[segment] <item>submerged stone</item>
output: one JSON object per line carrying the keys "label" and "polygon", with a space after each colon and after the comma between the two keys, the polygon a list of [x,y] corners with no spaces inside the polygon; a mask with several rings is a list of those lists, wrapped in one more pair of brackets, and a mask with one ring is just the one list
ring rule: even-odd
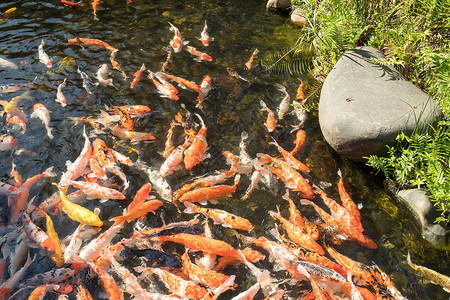
{"label": "submerged stone", "polygon": [[444,250],[450,250],[450,229],[446,228],[439,224],[432,224],[438,215],[433,206],[430,200],[426,194],[426,190],[420,189],[409,189],[407,190],[400,190],[397,194],[397,198],[404,203],[416,218],[419,223],[421,230],[422,237],[436,248]]}
{"label": "submerged stone", "polygon": [[303,9],[296,7],[292,12],[290,17],[292,22],[295,24],[302,26],[303,26],[307,23],[307,19],[305,17],[305,13]]}
{"label": "submerged stone", "polygon": [[288,10],[291,5],[290,0],[268,0],[266,7],[270,9],[283,10]]}
{"label": "submerged stone", "polygon": [[439,119],[440,111],[434,100],[425,93],[404,78],[400,73],[390,66],[380,64],[375,60],[386,58],[380,51],[372,47],[358,47],[344,53],[326,79],[322,88],[319,107],[319,121],[322,132],[327,142],[341,155],[355,161],[365,161],[364,157],[372,155],[384,155],[387,151],[386,145],[393,145],[398,134],[403,131],[407,134],[412,133],[415,128],[425,128]]}

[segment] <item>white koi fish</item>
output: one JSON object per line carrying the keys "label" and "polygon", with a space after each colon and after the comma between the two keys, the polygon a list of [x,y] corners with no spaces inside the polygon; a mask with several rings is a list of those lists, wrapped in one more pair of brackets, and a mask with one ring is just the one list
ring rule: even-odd
{"label": "white koi fish", "polygon": [[18,69],[18,66],[14,63],[6,59],[0,57],[0,67],[5,68],[14,69]]}
{"label": "white koi fish", "polygon": [[285,95],[278,108],[278,117],[280,120],[284,118],[284,114],[288,111],[290,104],[291,99],[289,94],[286,89],[287,88],[282,85],[277,83],[278,84],[275,84],[280,92],[283,92]]}
{"label": "white koi fish", "polygon": [[102,84],[111,86],[115,87],[113,83],[111,78],[108,78],[109,73],[109,69],[107,65],[108,64],[102,64],[98,70],[96,74],[97,76],[97,80]]}
{"label": "white koi fish", "polygon": [[34,111],[31,115],[31,118],[38,118],[43,122],[47,132],[47,136],[51,139],[53,139],[52,131],[53,129],[49,127],[50,117],[50,112],[44,105],[40,103],[37,103],[33,105]]}
{"label": "white koi fish", "polygon": [[55,101],[61,104],[62,107],[64,107],[68,104],[66,104],[66,99],[62,92],[62,87],[63,89],[66,85],[66,77],[63,82],[59,85],[57,89],[57,93]]}
{"label": "white koi fish", "polygon": [[213,38],[211,38],[207,32],[208,28],[206,20],[205,19],[205,23],[202,33],[201,31],[201,36],[199,40],[202,42],[205,47],[209,46],[209,43],[215,39]]}
{"label": "white koi fish", "polygon": [[118,191],[111,188],[103,187],[98,184],[93,182],[75,181],[71,181],[71,184],[75,187],[80,189],[86,194],[88,199],[102,199],[103,202],[109,199],[114,199],[121,200],[126,199],[124,195]]}
{"label": "white koi fish", "polygon": [[83,83],[82,85],[87,92],[88,94],[92,94],[92,92],[89,87],[88,84],[88,83],[92,83],[92,81],[87,74],[79,69],[79,67],[78,67],[77,71],[80,75],[83,81]]}
{"label": "white koi fish", "polygon": [[44,50],[43,47],[45,44],[43,40],[44,39],[42,39],[40,44],[38,48],[39,59],[41,63],[45,64],[47,68],[51,68],[52,67],[52,63],[49,57]]}

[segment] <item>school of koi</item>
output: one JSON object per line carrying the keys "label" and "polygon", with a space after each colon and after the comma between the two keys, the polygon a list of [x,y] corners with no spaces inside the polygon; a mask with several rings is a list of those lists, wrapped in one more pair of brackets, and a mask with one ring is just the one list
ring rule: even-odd
{"label": "school of koi", "polygon": [[[344,239],[375,250],[378,245],[363,232],[359,210],[345,189],[343,178],[338,183],[341,205],[312,183],[308,167],[297,159],[306,141],[306,133],[301,128],[306,120],[304,86],[302,81],[292,106],[299,122],[293,149],[288,151],[280,146],[274,138],[272,143],[280,153],[280,158],[257,152],[253,158],[246,151],[247,133],[242,133],[239,154],[223,151],[230,168],[195,178],[174,192],[165,178],[183,170],[191,170],[208,158],[207,127],[201,115],[183,108],[170,124],[163,154],[165,161],[158,167],[139,160],[135,162],[110,147],[100,138],[90,139],[87,134],[91,127],[90,136],[102,134],[111,135],[136,143],[154,141],[152,133],[134,131],[134,120],[150,112],[150,107],[143,105],[112,106],[94,116],[72,118],[76,124],[83,124],[84,145],[75,162],[68,162],[65,172],[57,175],[51,168],[26,180],[22,178],[11,159],[11,183],[0,182],[0,194],[8,198],[9,215],[0,241],[3,258],[0,264],[0,299],[18,298],[43,299],[47,293],[53,293],[60,299],[92,299],[91,291],[87,287],[86,281],[97,280],[109,299],[123,299],[130,296],[135,299],[215,299],[225,293],[227,299],[289,299],[297,297],[304,299],[404,299],[389,277],[377,266],[368,266],[338,252],[336,248]],[[268,215],[278,221],[285,235],[280,232],[277,225],[269,231],[274,239],[262,236],[256,238],[249,220],[211,206],[234,194],[242,176],[248,176],[251,182],[241,199],[248,199],[260,181],[271,186],[274,176],[284,183],[290,216],[286,218],[280,212],[268,211]],[[168,48],[168,57],[159,72],[148,71],[144,64],[135,72],[129,88],[135,89],[146,72],[162,97],[177,101],[183,96],[169,81],[198,94],[197,107],[201,108],[209,93],[214,89],[211,76],[205,75],[200,85],[170,73],[172,56],[184,49],[193,55],[198,62],[214,60],[211,56],[187,45],[178,28],[169,23],[174,36]],[[154,228],[146,220],[145,216],[163,207],[175,207],[180,213],[197,215],[189,221],[173,223]],[[28,90],[22,95],[1,103],[13,129],[25,134],[27,118],[18,105],[20,99],[30,99]],[[29,199],[30,188],[45,177],[59,177],[54,194],[47,199]],[[67,43],[104,48],[109,51],[112,66],[127,77],[115,58],[119,50],[100,40],[87,38],[72,38]],[[127,193],[130,177],[121,169],[121,164],[147,174],[149,182],[144,183],[134,196]],[[100,219],[102,204],[110,199],[130,202],[122,214],[108,219]],[[216,225],[232,228],[239,242],[234,245],[214,238],[208,219]],[[243,291],[235,282],[241,282],[228,266],[240,264],[248,270],[255,284]],[[44,257],[50,257],[55,264],[51,270],[23,280],[30,266]],[[61,239],[53,223],[54,218],[66,218],[79,225],[73,233]],[[36,103],[33,116],[43,121],[49,139],[53,138],[49,112],[43,104]],[[117,88],[109,76],[108,64],[102,64],[97,73],[98,84]],[[9,134],[0,137],[0,151],[15,150],[22,148]],[[277,88],[286,95],[278,109],[278,120],[291,108],[290,96],[286,88],[278,84]],[[277,129],[275,113],[261,100],[262,109],[268,113],[265,124],[269,133]],[[298,208],[304,205],[313,206],[320,218],[316,220],[305,219]],[[42,39],[38,50],[40,61],[52,69],[51,59],[44,51],[45,44]],[[92,82],[87,74],[78,69],[87,93],[92,93]],[[79,204],[92,199],[99,199],[99,209],[91,211]],[[65,79],[56,91],[56,100],[64,108],[66,103],[62,90],[66,83]],[[208,34],[206,21],[200,39],[205,48],[214,40]],[[183,248],[168,254],[162,246],[166,242],[181,244]],[[130,238],[118,233],[126,226],[132,226],[134,233]],[[249,71],[259,50],[255,50],[245,65]],[[140,265],[129,269],[128,258],[139,258]],[[229,67],[229,76],[251,83]],[[276,271],[285,271],[289,280],[277,278]],[[45,230],[35,224],[42,218],[46,220]],[[198,214],[205,216],[204,226],[199,226]],[[114,174],[122,180],[120,185],[111,180]],[[234,185],[222,184],[234,175]],[[96,18],[99,1],[94,1],[93,7]],[[262,261],[272,266],[272,272],[263,267]],[[176,139],[175,126],[182,130]],[[149,195],[152,189],[160,200]],[[156,286],[156,282],[163,282],[164,288]],[[0,88],[4,93],[11,85]],[[176,140],[185,140],[180,144],[174,144]],[[331,213],[324,210],[323,202]]]}

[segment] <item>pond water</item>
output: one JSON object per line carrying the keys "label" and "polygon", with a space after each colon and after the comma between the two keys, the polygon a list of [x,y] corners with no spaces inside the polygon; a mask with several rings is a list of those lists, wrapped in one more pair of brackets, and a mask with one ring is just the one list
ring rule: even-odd
{"label": "pond water", "polygon": [[[28,117],[32,112],[34,103],[41,102],[50,110],[54,139],[49,140],[41,120],[29,118],[25,135],[3,121],[1,134],[10,133],[25,149],[36,152],[36,156],[12,154],[8,151],[0,152],[0,181],[9,182],[12,156],[20,174],[26,179],[52,166],[58,177],[66,170],[66,160],[75,161],[83,147],[83,125],[74,123],[72,117],[96,116],[107,105],[148,105],[152,111],[135,122],[136,131],[152,133],[156,138],[153,143],[141,142],[134,144],[106,134],[97,135],[110,147],[129,156],[134,161],[140,160],[157,170],[163,162],[162,152],[171,121],[178,112],[185,114],[182,104],[190,111],[200,113],[208,128],[207,139],[211,156],[190,172],[181,170],[166,178],[174,191],[196,177],[229,168],[221,152],[228,150],[238,156],[241,132],[249,132],[247,151],[253,157],[259,152],[277,156],[276,148],[269,144],[274,137],[285,149],[293,149],[295,136],[290,129],[299,122],[293,114],[287,114],[274,132],[269,134],[264,124],[267,115],[258,102],[263,99],[274,112],[285,95],[276,90],[275,83],[284,84],[293,98],[300,81],[298,77],[270,73],[260,66],[257,61],[269,54],[294,44],[301,30],[290,23],[287,16],[266,12],[265,1],[199,1],[149,1],[103,0],[95,21],[89,1],[84,0],[76,7],[63,6],[58,0],[45,1],[1,1],[0,12],[16,6],[16,11],[0,25],[0,56],[19,65],[18,70],[0,69],[0,84],[36,82],[30,90],[31,99],[20,100],[19,106]],[[380,246],[375,251],[359,246],[353,241],[335,247],[341,252],[368,265],[376,264],[391,277],[404,295],[412,299],[422,299],[422,287],[431,299],[443,299],[449,296],[439,287],[422,281],[406,263],[408,250],[414,262],[446,274],[450,272],[449,253],[433,249],[420,236],[419,230],[404,207],[384,192],[381,179],[369,174],[369,170],[341,158],[330,149],[321,135],[316,110],[311,110],[304,128],[307,133],[307,146],[298,158],[311,168],[310,180],[314,183],[330,183],[326,191],[331,198],[338,199],[338,168],[342,171],[346,188],[356,202],[362,204],[361,210],[364,232]],[[173,74],[200,84],[204,75],[212,77],[213,89],[200,109],[196,108],[197,93],[181,89],[179,102],[160,97],[152,81],[144,77],[133,90],[129,87],[134,73],[144,64],[149,71],[159,71],[167,56],[166,48],[173,36],[168,21],[180,29],[182,35],[191,45],[213,57],[213,62],[198,62],[186,51],[173,54]],[[276,223],[268,214],[279,206],[283,216],[288,216],[288,206],[281,197],[286,192],[281,180],[269,189],[261,183],[246,201],[241,199],[251,180],[243,174],[235,194],[213,206],[249,219],[255,227],[253,235],[271,237],[269,230]],[[94,87],[92,95],[87,93],[77,72],[77,66],[94,80],[100,64],[107,63],[111,69],[109,50],[69,44],[67,40],[76,37],[99,39],[118,49],[116,59],[129,78],[124,79],[119,71],[111,70],[110,76],[117,88],[101,85]],[[101,208],[100,218],[105,221],[104,231],[113,223],[107,219],[121,214],[141,186],[148,181],[147,174],[133,167],[122,167],[130,183],[126,201],[88,202],[81,204],[91,210]],[[153,215],[149,214],[143,223],[151,227],[162,226],[162,218],[167,223],[189,219],[193,216],[179,212],[168,202]],[[244,267],[226,269],[225,274],[237,274],[238,288],[223,295],[222,299],[230,298],[254,284],[254,279]],[[56,191],[53,178],[47,178],[32,188],[29,199],[35,196],[34,203],[40,203]],[[43,271],[55,269],[54,263],[35,249],[31,252],[38,257],[26,274],[25,279]],[[60,239],[72,233],[78,225],[62,213],[52,217]],[[213,235],[239,248],[239,243],[232,231],[213,225]],[[296,286],[282,285],[287,297],[294,298],[310,287],[305,282]],[[44,49],[54,63],[50,70],[38,60],[38,48],[42,39],[45,43]],[[203,47],[198,39],[206,19],[213,40],[208,48]],[[57,86],[67,77],[67,86],[63,89],[68,105],[63,107],[55,101]],[[294,200],[307,218],[312,219],[318,216],[308,207],[300,207],[299,198],[293,195]],[[252,70],[246,70],[245,65],[255,48],[260,50]],[[101,297],[103,290],[95,283],[85,283],[96,298]],[[5,224],[10,220],[5,197],[1,198],[2,216]],[[127,225],[113,242],[132,235],[133,225]],[[312,77],[300,76],[308,85],[307,96],[314,92]],[[227,71],[229,66],[249,81],[232,78]],[[12,94],[2,94],[1,99],[8,100],[25,92],[25,88]],[[280,280],[288,278],[287,272],[272,272],[272,276]],[[256,266],[274,271],[267,259]],[[313,105],[319,96],[317,92],[308,99]],[[170,245],[163,248],[167,251],[180,250]],[[95,133],[90,125],[85,126],[89,135]],[[44,221],[40,218],[36,224],[45,229]],[[153,189],[151,195],[161,198]],[[114,177],[118,185],[123,181]],[[261,291],[255,298],[262,299]],[[231,178],[225,183],[233,184]],[[130,146],[139,152],[130,151]]]}

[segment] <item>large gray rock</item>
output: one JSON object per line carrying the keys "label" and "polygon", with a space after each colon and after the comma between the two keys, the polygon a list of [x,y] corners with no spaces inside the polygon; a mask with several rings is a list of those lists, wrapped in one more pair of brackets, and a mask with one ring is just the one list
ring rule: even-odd
{"label": "large gray rock", "polygon": [[429,242],[435,247],[444,250],[450,250],[450,230],[438,224],[432,224],[438,215],[428,197],[425,190],[419,189],[410,189],[408,190],[402,190],[397,193],[397,198],[401,200],[406,205],[416,218],[420,226],[423,238]]}
{"label": "large gray rock", "polygon": [[392,67],[382,65],[371,60],[371,58],[380,59],[385,57],[380,51],[372,47],[360,47],[344,53],[326,79],[322,88],[319,107],[319,121],[322,132],[327,142],[340,154],[354,161],[365,161],[364,157],[372,155],[383,155],[387,152],[386,145],[392,145],[399,132],[403,131],[408,134],[412,132],[416,125],[421,128],[438,120],[440,111],[434,100],[406,79]]}

